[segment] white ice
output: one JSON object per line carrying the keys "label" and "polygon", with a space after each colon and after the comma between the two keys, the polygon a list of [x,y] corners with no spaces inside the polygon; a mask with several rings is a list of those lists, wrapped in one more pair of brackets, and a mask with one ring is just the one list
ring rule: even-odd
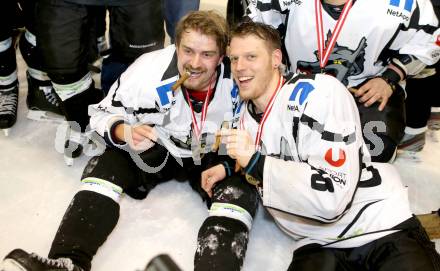
{"label": "white ice", "polygon": [[[89,157],[83,155],[71,168],[65,165],[60,151],[63,143],[62,139],[57,139],[57,131],[61,131],[59,125],[33,121],[26,119],[27,108],[25,103],[27,84],[25,78],[25,64],[18,53],[19,63],[20,94],[18,120],[7,138],[0,132],[0,148],[2,153],[0,160],[0,259],[14,248],[20,248],[46,256],[59,223],[70,201],[80,185],[79,179]],[[205,205],[186,183],[171,181],[155,188],[145,200],[138,201],[124,196],[121,202],[120,218],[116,227],[105,243],[99,250],[92,263],[92,270],[101,271],[125,270],[129,271],[142,270],[150,259],[161,253],[168,253],[183,270],[192,270],[198,229],[207,215]],[[418,163],[400,159],[395,163],[405,184],[409,187],[409,196],[413,212],[417,214],[429,212],[440,208],[440,143],[436,143],[430,138],[421,154],[422,162]],[[294,241],[279,230],[267,213],[260,207],[251,234],[243,270],[247,271],[272,270],[286,270],[291,260]],[[225,13],[225,0],[202,0],[202,9],[215,8]],[[437,251],[440,247],[440,241],[436,240]],[[440,138],[440,131],[435,135]]]}

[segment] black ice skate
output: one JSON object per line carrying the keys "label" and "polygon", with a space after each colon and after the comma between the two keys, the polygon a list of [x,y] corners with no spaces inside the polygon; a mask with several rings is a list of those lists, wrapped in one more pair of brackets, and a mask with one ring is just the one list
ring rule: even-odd
{"label": "black ice skate", "polygon": [[63,114],[60,107],[61,103],[53,88],[51,81],[47,77],[46,80],[38,80],[36,76],[32,76],[32,74],[41,74],[42,72],[32,69],[27,70],[28,93],[26,101],[29,109],[27,116],[30,119],[38,121],[47,121],[56,123],[60,123],[64,121]]}
{"label": "black ice skate", "polygon": [[21,249],[15,249],[6,256],[1,264],[0,271],[60,271],[83,271],[83,269],[78,267],[73,264],[71,260],[67,258],[51,259],[45,258],[33,253],[28,253]]}
{"label": "black ice skate", "polygon": [[17,118],[18,96],[18,84],[14,84],[16,85],[9,88],[0,89],[0,127],[4,132],[7,137],[9,134],[9,130],[15,123]]}

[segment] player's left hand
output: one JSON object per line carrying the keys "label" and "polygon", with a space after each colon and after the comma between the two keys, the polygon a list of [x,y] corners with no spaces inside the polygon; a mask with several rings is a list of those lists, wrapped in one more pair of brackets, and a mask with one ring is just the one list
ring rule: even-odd
{"label": "player's left hand", "polygon": [[377,110],[382,111],[387,103],[393,92],[391,86],[383,79],[379,77],[371,79],[361,87],[358,89],[350,89],[354,94],[355,97],[359,97],[359,102],[364,103],[364,106],[368,107],[375,103],[376,101],[381,102]]}
{"label": "player's left hand", "polygon": [[255,152],[255,146],[253,140],[250,135],[248,131],[239,129],[223,129],[219,132],[222,138],[222,142],[226,143],[227,154],[232,158],[237,160],[237,161],[242,168],[245,168],[248,164],[252,156]]}

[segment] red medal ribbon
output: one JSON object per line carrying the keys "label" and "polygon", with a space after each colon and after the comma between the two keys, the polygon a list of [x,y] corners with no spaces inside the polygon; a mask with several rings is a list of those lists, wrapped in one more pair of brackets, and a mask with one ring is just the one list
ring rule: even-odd
{"label": "red medal ribbon", "polygon": [[332,32],[332,34],[328,44],[324,44],[325,40],[323,28],[322,9],[321,0],[315,0],[315,12],[317,33],[318,49],[318,55],[321,71],[325,67],[328,61],[330,55],[336,43],[338,37],[347,17],[350,10],[353,4],[353,0],[348,0],[345,4],[340,16]]}
{"label": "red medal ribbon", "polygon": [[212,87],[211,87],[213,79],[211,79],[209,83],[209,86],[208,91],[206,95],[202,110],[201,117],[201,123],[200,127],[199,127],[193,108],[188,92],[189,91],[184,92],[190,108],[191,109],[192,117],[192,122],[193,130],[195,134],[197,140],[199,140],[203,129],[207,114],[208,107],[209,101],[212,91]]}
{"label": "red medal ribbon", "polygon": [[[273,105],[275,101],[275,98],[284,83],[284,79],[281,75],[278,80],[277,86],[268,103],[259,124],[256,136],[255,141],[256,150],[259,151],[261,150],[261,139],[265,122],[271,112]],[[244,114],[242,119],[241,117],[240,124],[240,128],[245,130],[244,125]],[[247,111],[247,103],[245,107]]]}

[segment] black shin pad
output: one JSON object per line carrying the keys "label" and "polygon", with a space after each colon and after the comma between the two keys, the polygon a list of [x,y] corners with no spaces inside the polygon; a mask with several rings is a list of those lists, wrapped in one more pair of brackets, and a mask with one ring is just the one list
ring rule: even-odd
{"label": "black shin pad", "polygon": [[75,195],[62,220],[51,247],[49,254],[49,258],[55,258],[66,257],[72,259],[73,262],[86,270],[90,270],[91,266],[91,261],[98,249],[105,241],[107,237],[115,227],[119,217],[119,205],[112,199],[106,196],[90,191],[80,191]]}

